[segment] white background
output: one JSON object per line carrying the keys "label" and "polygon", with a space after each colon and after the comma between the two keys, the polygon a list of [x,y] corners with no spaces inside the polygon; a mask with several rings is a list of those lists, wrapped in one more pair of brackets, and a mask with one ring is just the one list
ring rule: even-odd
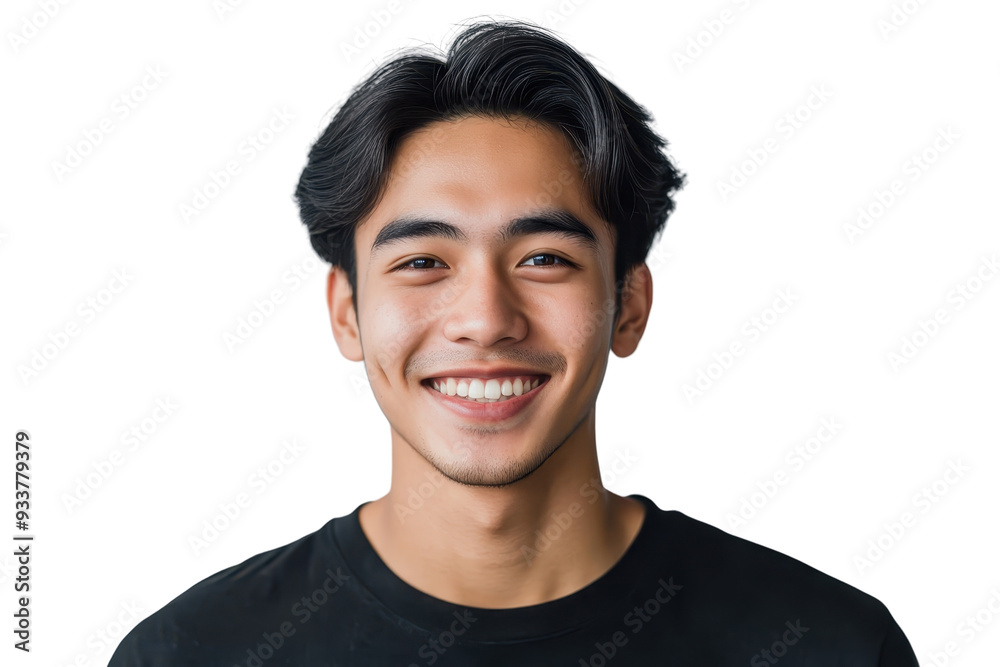
{"label": "white background", "polygon": [[[998,5],[987,2],[686,2],[439,2],[361,3],[272,2],[156,4],[103,1],[62,5],[18,0],[3,4],[0,260],[3,467],[2,541],[13,545],[13,436],[21,428],[32,437],[32,654],[12,649],[14,546],[0,548],[1,663],[104,665],[121,635],[138,621],[122,610],[136,604],[143,618],[202,578],[264,550],[285,544],[388,491],[389,428],[367,385],[362,364],[342,359],[331,336],[324,292],[326,267],[311,250],[291,196],[309,147],[354,84],[398,47],[448,43],[462,21],[484,14],[525,19],[553,27],[650,112],[689,182],[649,262],[656,286],[651,320],[636,354],[611,360],[599,402],[598,443],[609,489],[634,493],[795,557],[876,596],[890,608],[925,665],[952,640],[958,652],[948,664],[983,665],[1000,651],[1000,621],[986,604],[1000,605],[997,439],[1000,281],[983,262],[1000,254],[996,207]],[[197,555],[188,541],[243,491],[253,502]],[[305,451],[260,492],[249,479],[293,438]],[[275,289],[284,301],[234,350],[224,340]],[[844,425],[798,470],[786,457],[831,418]],[[188,221],[181,212],[231,159],[241,171]],[[754,341],[742,327],[767,311],[781,289],[794,295],[793,304]],[[293,119],[250,159],[244,141],[267,128],[276,108]],[[865,228],[849,233],[861,207],[874,209],[897,178],[902,192]],[[906,359],[902,348],[939,309],[945,319]],[[723,370],[712,357],[739,340],[745,351]],[[682,390],[703,371],[716,379],[691,401]],[[151,421],[158,399],[178,406],[162,424]],[[754,173],[724,198],[718,184],[732,182],[734,170]],[[745,500],[759,507],[743,525],[729,522]],[[149,431],[133,450],[121,436],[134,427]],[[908,512],[915,518],[896,538],[886,528]],[[936,482],[940,497],[925,505],[913,498]],[[73,150],[86,154],[69,172],[58,167]],[[109,291],[116,270],[130,277],[118,294]],[[614,474],[609,464],[626,451],[632,462]],[[773,140],[763,166],[745,163]],[[982,609],[980,632],[959,625]],[[787,482],[758,496],[778,471]],[[969,470],[944,482],[951,461]],[[112,129],[87,149],[104,118]],[[88,314],[90,299],[104,299],[101,313]],[[784,117],[800,114],[793,133]],[[913,167],[926,150],[927,169]],[[78,335],[59,337],[73,323]]]}

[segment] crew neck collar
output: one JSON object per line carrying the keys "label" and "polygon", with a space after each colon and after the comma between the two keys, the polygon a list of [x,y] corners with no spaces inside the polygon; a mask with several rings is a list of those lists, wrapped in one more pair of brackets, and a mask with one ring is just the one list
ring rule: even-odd
{"label": "crew neck collar", "polygon": [[646,570],[645,564],[651,557],[656,528],[664,513],[651,499],[639,494],[627,496],[641,502],[647,507],[642,526],[624,554],[608,571],[582,589],[563,597],[537,605],[503,609],[490,609],[456,605],[424,593],[401,579],[382,561],[362,530],[359,517],[363,503],[352,512],[333,523],[333,536],[348,568],[359,584],[384,606],[410,624],[425,629],[448,627],[459,618],[473,619],[463,634],[463,641],[506,643],[557,635],[572,631],[593,621],[609,611],[609,600],[629,598],[637,586],[636,574]]}

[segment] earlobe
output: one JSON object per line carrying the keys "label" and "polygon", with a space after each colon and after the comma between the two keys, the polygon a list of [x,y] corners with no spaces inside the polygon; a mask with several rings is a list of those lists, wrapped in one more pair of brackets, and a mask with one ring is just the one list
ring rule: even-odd
{"label": "earlobe", "polygon": [[327,300],[333,334],[342,355],[352,361],[363,361],[363,354],[357,316],[352,300],[352,290],[345,272],[339,267],[333,266],[329,271],[327,285]]}
{"label": "earlobe", "polygon": [[621,309],[612,338],[611,349],[618,356],[623,358],[632,354],[637,348],[647,323],[652,304],[652,276],[647,265],[644,262],[631,270],[622,294]]}

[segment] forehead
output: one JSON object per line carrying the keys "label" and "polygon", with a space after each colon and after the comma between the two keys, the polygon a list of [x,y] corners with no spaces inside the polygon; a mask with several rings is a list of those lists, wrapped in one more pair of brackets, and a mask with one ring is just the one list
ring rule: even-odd
{"label": "forehead", "polygon": [[521,119],[508,120],[471,116],[455,120],[434,122],[406,136],[400,143],[389,166],[389,176],[378,206],[356,231],[359,255],[368,256],[379,233],[387,225],[401,219],[429,219],[445,221],[462,229],[464,239],[492,245],[512,238],[498,231],[515,220],[546,212],[566,221],[577,220],[589,228],[599,244],[611,244],[611,232],[592,206],[589,193],[575,159],[575,152],[568,138],[554,127]]}
{"label": "forehead", "polygon": [[464,171],[474,167],[480,170],[490,165],[498,172],[508,171],[512,167],[524,167],[526,161],[530,161],[534,171],[544,171],[572,166],[573,149],[569,139],[558,129],[545,123],[516,116],[510,119],[479,116],[466,116],[452,120],[436,121],[410,133],[401,142],[389,168],[394,177],[420,176],[422,171],[418,168],[411,175],[410,168],[421,166],[424,160],[449,160],[450,170],[443,164],[435,165],[435,170],[443,173]]}

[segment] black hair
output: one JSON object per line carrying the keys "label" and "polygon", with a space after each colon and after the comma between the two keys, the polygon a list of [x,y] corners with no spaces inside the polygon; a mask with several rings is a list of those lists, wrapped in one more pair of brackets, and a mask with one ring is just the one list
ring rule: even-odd
{"label": "black hair", "polygon": [[507,119],[524,118],[553,126],[569,139],[596,212],[615,230],[615,303],[613,321],[617,320],[626,275],[645,259],[675,205],[671,195],[683,186],[685,178],[665,153],[667,142],[652,130],[650,114],[597,71],[587,58],[544,28],[520,20],[486,21],[470,24],[455,39],[446,54],[422,48],[406,49],[379,67],[353,90],[311,149],[294,195],[317,255],[347,272],[357,313],[354,230],[377,206],[388,178],[389,165],[403,137],[433,122],[475,115]]}

